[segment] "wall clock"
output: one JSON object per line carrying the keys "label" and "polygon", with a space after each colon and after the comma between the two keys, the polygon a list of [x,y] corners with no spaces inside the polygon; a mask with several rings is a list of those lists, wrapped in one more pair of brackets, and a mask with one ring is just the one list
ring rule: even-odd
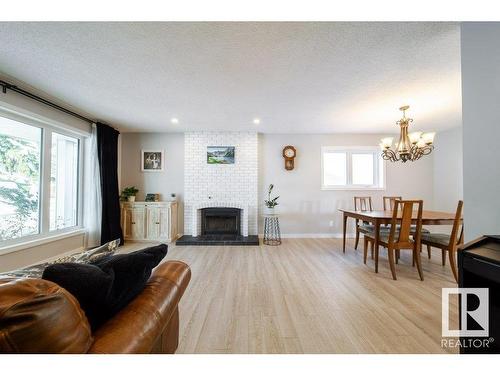
{"label": "wall clock", "polygon": [[285,160],[285,169],[288,170],[293,170],[294,168],[294,159],[296,156],[296,149],[292,146],[288,145],[290,146],[285,146],[283,150],[283,156]]}

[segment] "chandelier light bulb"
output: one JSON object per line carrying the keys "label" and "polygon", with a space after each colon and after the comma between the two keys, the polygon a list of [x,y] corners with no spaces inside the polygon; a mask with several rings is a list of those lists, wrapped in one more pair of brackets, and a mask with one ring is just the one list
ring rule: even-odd
{"label": "chandelier light bulb", "polygon": [[418,131],[417,132],[413,132],[409,134],[410,141],[412,144],[416,144],[420,139],[422,135],[422,132]]}
{"label": "chandelier light bulb", "polygon": [[384,148],[390,148],[392,146],[393,140],[395,138],[391,137],[388,137],[381,139],[381,144],[383,147]]}
{"label": "chandelier light bulb", "polygon": [[427,132],[429,133],[424,133],[422,136],[422,138],[425,143],[425,144],[429,145],[433,143],[435,135],[435,132]]}

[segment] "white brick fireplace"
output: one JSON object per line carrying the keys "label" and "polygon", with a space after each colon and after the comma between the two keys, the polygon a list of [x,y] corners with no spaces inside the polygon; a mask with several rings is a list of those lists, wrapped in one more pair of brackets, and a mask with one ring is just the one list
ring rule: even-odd
{"label": "white brick fireplace", "polygon": [[[184,231],[186,235],[199,236],[201,226],[201,218],[200,209],[208,207],[228,207],[241,209],[241,233],[245,236],[258,234],[257,225],[258,193],[258,134],[254,132],[186,132],[185,137],[184,198]],[[235,146],[235,164],[207,164],[207,146]]]}

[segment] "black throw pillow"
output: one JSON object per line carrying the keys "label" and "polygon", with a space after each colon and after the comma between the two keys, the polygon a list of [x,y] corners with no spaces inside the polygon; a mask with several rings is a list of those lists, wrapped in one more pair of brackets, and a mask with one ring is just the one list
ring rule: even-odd
{"label": "black throw pillow", "polygon": [[50,265],[44,271],[42,278],[56,283],[70,292],[78,300],[88,319],[93,330],[96,329],[123,308],[141,292],[151,275],[152,269],[157,266],[166,255],[168,248],[164,243],[153,247],[127,254],[112,255],[102,258],[91,264],[63,263]]}

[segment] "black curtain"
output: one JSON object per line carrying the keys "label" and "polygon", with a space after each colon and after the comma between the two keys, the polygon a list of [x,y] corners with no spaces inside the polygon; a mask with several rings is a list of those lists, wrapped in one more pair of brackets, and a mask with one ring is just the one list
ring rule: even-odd
{"label": "black curtain", "polygon": [[120,223],[120,209],[118,183],[118,140],[119,132],[111,127],[101,123],[97,123],[97,139],[98,159],[100,167],[100,176],[102,200],[101,244],[120,238],[123,245],[123,235]]}

